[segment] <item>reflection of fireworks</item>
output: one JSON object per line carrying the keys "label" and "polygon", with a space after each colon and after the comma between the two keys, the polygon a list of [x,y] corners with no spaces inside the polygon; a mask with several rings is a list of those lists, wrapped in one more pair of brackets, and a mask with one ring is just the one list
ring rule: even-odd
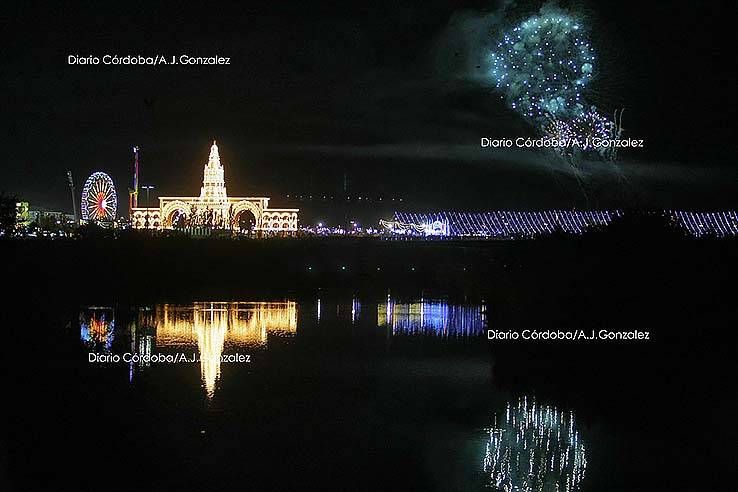
{"label": "reflection of fireworks", "polygon": [[489,474],[491,486],[498,490],[506,492],[547,492],[562,491],[573,492],[579,490],[587,466],[585,448],[575,427],[574,413],[565,413],[554,407],[537,405],[535,401],[523,398],[514,406],[508,402],[503,423],[489,430],[489,440],[487,444],[484,459],[484,471]]}

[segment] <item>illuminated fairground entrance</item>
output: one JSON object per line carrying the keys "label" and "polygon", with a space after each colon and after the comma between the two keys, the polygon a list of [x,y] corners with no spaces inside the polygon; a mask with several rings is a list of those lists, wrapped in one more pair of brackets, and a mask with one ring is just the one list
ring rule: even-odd
{"label": "illuminated fairground entrance", "polygon": [[224,168],[220,160],[218,147],[214,141],[205,167],[200,197],[159,197],[159,208],[143,208],[135,207],[131,209],[131,224],[134,229],[226,229],[238,232],[258,231],[263,232],[297,232],[298,222],[298,209],[279,209],[269,208],[269,197],[231,197],[227,195],[224,177]]}

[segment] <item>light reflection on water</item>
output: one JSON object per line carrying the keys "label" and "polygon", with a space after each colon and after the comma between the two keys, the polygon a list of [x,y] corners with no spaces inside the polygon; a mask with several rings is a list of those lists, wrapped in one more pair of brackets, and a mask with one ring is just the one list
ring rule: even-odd
{"label": "light reflection on water", "polygon": [[[120,338],[119,349],[140,356],[137,360],[129,363],[129,380],[133,381],[137,370],[142,370],[151,366],[150,357],[156,354],[185,353],[190,358],[196,350],[204,391],[209,398],[214,395],[221,376],[221,356],[225,353],[249,354],[249,349],[267,349],[271,337],[289,338],[299,334],[298,319],[304,330],[324,317],[323,303],[317,298],[316,308],[300,309],[296,301],[252,302],[198,302],[188,305],[159,304],[152,307],[137,309],[128,322],[125,334],[115,332],[115,311],[110,308],[85,308],[80,315],[81,339],[87,348],[106,353],[114,351],[113,339]],[[455,304],[442,299],[424,299],[404,301],[388,296],[385,302],[364,304],[355,297],[330,305],[332,310],[330,320],[339,331],[342,326],[340,320],[377,328],[377,336],[431,336],[443,338],[456,338],[479,337],[486,329],[486,304]]]}
{"label": "light reflection on water", "polygon": [[486,329],[486,304],[470,305],[449,304],[446,300],[432,299],[422,299],[410,302],[400,302],[388,296],[385,303],[378,304],[377,315],[377,322],[379,326],[387,326],[391,327],[393,335],[426,335],[444,337],[472,337],[482,335]]}
{"label": "light reflection on water", "polygon": [[208,353],[221,353],[225,344],[240,347],[266,345],[269,335],[294,334],[297,329],[297,307],[295,301],[281,302],[209,302],[195,303],[191,306],[157,305],[153,311],[142,313],[141,321],[156,328],[156,343],[158,347],[173,346],[191,346],[196,344]]}
{"label": "light reflection on water", "polygon": [[158,349],[198,347],[200,361],[201,377],[208,396],[212,397],[221,373],[221,357],[226,347],[237,349],[266,346],[269,336],[291,336],[297,331],[297,307],[294,301],[282,302],[221,302],[195,303],[190,306],[158,305],[152,312],[142,312],[140,316],[140,325],[151,326],[156,334],[155,344]]}
{"label": "light reflection on water", "polygon": [[79,317],[80,327],[80,334],[81,340],[88,348],[98,350],[106,353],[110,352],[115,334],[115,318],[114,311],[108,308],[90,307],[81,312]]}
{"label": "light reflection on water", "polygon": [[[145,362],[145,355],[197,352],[201,384],[208,401],[213,398],[221,382],[221,355],[236,352],[247,354],[254,350],[274,350],[273,337],[289,338],[307,335],[323,321],[331,330],[317,332],[332,335],[353,331],[359,324],[378,337],[402,337],[406,339],[429,337],[440,339],[443,344],[482,337],[487,328],[487,307],[485,303],[460,304],[441,299],[421,299],[407,300],[389,296],[380,302],[360,302],[356,297],[334,302],[317,299],[299,304],[295,301],[257,302],[198,302],[187,305],[161,304],[135,310],[129,318],[109,308],[86,308],[80,314],[80,337],[87,348],[110,353],[120,350],[138,354],[144,360],[128,364],[131,382],[139,370],[152,371],[157,364]],[[490,489],[507,492],[575,492],[579,490],[587,467],[587,454],[572,412],[564,412],[554,406],[540,405],[532,398],[523,398],[508,404],[504,413],[487,432],[483,463],[473,460],[483,466],[485,483]],[[366,332],[359,329],[355,332],[362,337]],[[116,330],[116,313],[120,324]]]}
{"label": "light reflection on water", "polygon": [[579,490],[587,467],[586,450],[577,429],[573,412],[564,412],[552,406],[538,405],[534,399],[522,398],[516,404],[508,403],[503,420],[488,431],[488,438],[484,458],[484,469],[489,478],[489,485],[495,489],[506,492],[575,492]]}

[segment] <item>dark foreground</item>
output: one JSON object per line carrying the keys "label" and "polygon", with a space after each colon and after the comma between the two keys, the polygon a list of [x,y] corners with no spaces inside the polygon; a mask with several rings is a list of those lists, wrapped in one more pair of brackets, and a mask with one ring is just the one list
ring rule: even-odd
{"label": "dark foreground", "polygon": [[[6,419],[2,439],[3,490],[131,490],[473,490],[488,487],[492,472],[482,464],[490,437],[484,430],[499,423],[508,404],[529,401],[575,415],[586,463],[580,491],[725,490],[728,473],[734,469],[735,410],[729,384],[734,379],[733,332],[737,310],[730,288],[738,270],[735,240],[693,240],[631,229],[583,237],[508,243],[271,242],[109,241],[3,243],[3,277],[9,287],[3,305]],[[194,301],[294,301],[295,327],[285,335],[265,334],[266,343],[226,342],[224,352],[247,351],[254,357],[250,365],[224,364],[213,388],[199,365],[140,367],[91,365],[86,358],[91,348],[80,339],[80,314],[90,305],[109,307],[117,320],[111,351],[127,350],[131,342],[130,327],[150,329],[156,348],[164,352],[167,326],[176,334],[181,325],[145,320],[166,304],[192,307]],[[485,329],[505,331],[596,329],[649,331],[649,341],[611,341],[598,343],[487,341]],[[484,313],[484,327],[455,332],[466,313]],[[396,319],[386,324],[387,305],[398,305]],[[197,338],[187,350],[207,350],[206,339]],[[212,319],[199,328],[209,335],[217,324]],[[508,474],[513,482],[526,475]]]}

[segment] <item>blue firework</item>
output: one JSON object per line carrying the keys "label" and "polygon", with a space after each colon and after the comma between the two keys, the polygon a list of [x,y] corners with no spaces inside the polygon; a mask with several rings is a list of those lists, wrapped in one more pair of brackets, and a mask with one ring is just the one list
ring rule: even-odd
{"label": "blue firework", "polygon": [[593,77],[595,66],[595,56],[580,20],[565,14],[541,14],[529,18],[502,35],[496,46],[490,54],[490,75],[495,82],[496,87],[510,106],[527,119],[539,125],[549,118],[570,120],[584,112],[583,92]]}

